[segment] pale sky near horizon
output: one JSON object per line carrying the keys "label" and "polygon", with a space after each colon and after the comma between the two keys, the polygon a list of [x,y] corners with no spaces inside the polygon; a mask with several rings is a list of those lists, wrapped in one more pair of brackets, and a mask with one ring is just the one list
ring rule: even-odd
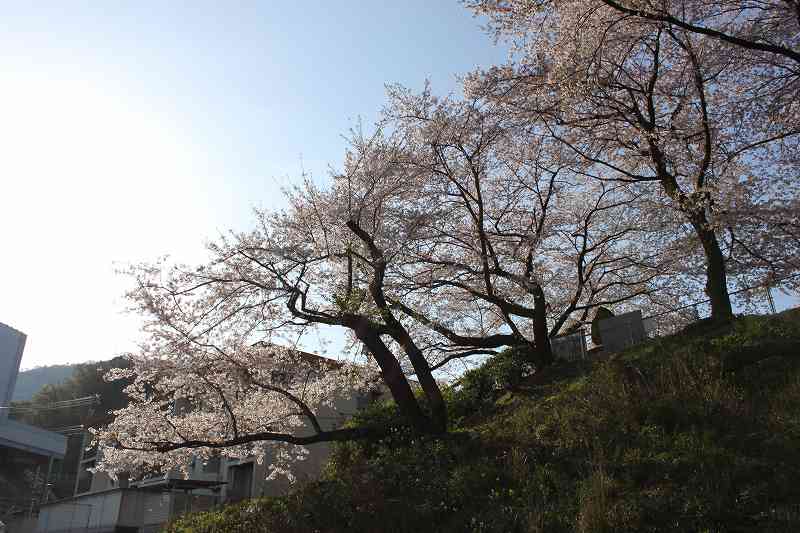
{"label": "pale sky near horizon", "polygon": [[368,127],[384,103],[384,83],[398,82],[419,90],[428,77],[439,94],[457,90],[456,76],[479,66],[502,62],[507,54],[480,30],[481,22],[454,0],[402,2],[256,2],[252,3],[116,2],[21,2],[0,4],[5,29],[0,33],[0,220],[3,254],[0,263],[0,321],[29,335],[21,367],[106,359],[131,348],[139,332],[136,317],[120,314],[127,280],[115,274],[115,265],[172,255],[178,261],[195,262],[204,259],[203,241],[231,228],[244,229],[250,224],[252,207],[281,208],[280,187],[296,183],[303,169],[324,180],[328,165],[338,166],[345,144],[341,137],[361,116]]}

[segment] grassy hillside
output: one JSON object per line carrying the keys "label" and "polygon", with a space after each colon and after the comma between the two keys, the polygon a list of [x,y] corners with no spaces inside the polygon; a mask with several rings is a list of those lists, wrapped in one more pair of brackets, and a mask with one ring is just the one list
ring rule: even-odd
{"label": "grassy hillside", "polygon": [[519,380],[514,354],[506,354],[464,377],[461,388],[448,391],[454,431],[443,438],[415,437],[396,419],[389,405],[362,414],[359,422],[388,423],[395,427],[391,437],[372,443],[351,443],[339,446],[322,480],[297,489],[287,497],[257,500],[207,513],[191,515],[169,526],[169,533],[241,531],[384,531],[709,532],[800,532],[800,313],[796,309],[777,316],[740,318],[731,326],[714,329],[701,324],[684,333],[643,344],[610,360],[579,364],[562,363],[528,380]]}

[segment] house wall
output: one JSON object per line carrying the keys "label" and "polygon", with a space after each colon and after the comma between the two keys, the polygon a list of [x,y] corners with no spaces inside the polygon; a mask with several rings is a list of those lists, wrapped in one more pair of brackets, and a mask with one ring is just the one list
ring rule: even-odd
{"label": "house wall", "polygon": [[[292,484],[283,476],[270,480],[266,479],[269,474],[269,465],[272,458],[267,455],[260,465],[253,458],[242,461],[228,461],[223,467],[223,479],[228,480],[228,470],[231,466],[245,462],[254,462],[254,473],[251,492],[251,497],[274,496],[285,494]],[[292,467],[292,472],[296,479],[295,483],[301,483],[318,479],[332,451],[331,443],[323,442],[307,446],[309,453],[304,460],[295,462]],[[331,430],[342,426],[345,421],[356,413],[358,409],[366,404],[367,398],[360,398],[356,396],[341,396],[336,401],[333,407],[324,407],[318,411],[318,419],[324,430]],[[223,501],[229,499],[228,485],[222,488],[221,494]],[[312,429],[309,424],[305,430],[297,433],[312,434]]]}
{"label": "house wall", "polygon": [[64,457],[66,449],[66,437],[57,433],[45,430],[9,419],[6,407],[10,404],[13,393],[26,340],[26,335],[0,322],[0,447],[7,446],[46,456]]}
{"label": "house wall", "polygon": [[70,531],[90,531],[94,532],[111,531],[118,525],[121,504],[125,495],[121,489],[88,495],[81,497],[41,506],[37,526],[36,533],[64,533]]}
{"label": "house wall", "polygon": [[70,499],[45,505],[41,508],[35,533],[54,533],[81,532],[102,533],[120,531],[120,528],[130,528],[137,531],[160,531],[162,525],[169,520],[174,504],[175,493],[129,489],[115,489],[98,493],[87,494]]}
{"label": "house wall", "polygon": [[[7,406],[10,404],[16,382],[22,355],[26,340],[26,335],[4,324],[0,323],[0,406]],[[7,409],[0,409],[0,424],[9,416]]]}
{"label": "house wall", "polygon": [[168,492],[146,491],[139,491],[142,498],[142,517],[141,524],[144,529],[158,531],[161,525],[165,523],[169,520],[172,510],[173,499],[172,494]]}

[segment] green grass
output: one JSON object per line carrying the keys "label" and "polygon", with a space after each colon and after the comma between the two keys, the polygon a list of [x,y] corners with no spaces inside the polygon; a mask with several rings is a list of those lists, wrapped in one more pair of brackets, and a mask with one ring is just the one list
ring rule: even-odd
{"label": "green grass", "polygon": [[395,431],[384,440],[338,445],[321,481],[302,486],[284,498],[273,498],[186,517],[170,526],[169,533],[225,531],[385,531],[708,532],[800,532],[800,312],[793,311],[770,317],[746,317],[723,329],[701,324],[688,332],[643,344],[606,362],[556,365],[540,375],[527,376],[510,353],[465,376],[460,387],[446,392],[454,419],[451,434],[441,438],[415,436],[396,419],[391,406],[379,406],[361,414],[358,422],[394,423]]}

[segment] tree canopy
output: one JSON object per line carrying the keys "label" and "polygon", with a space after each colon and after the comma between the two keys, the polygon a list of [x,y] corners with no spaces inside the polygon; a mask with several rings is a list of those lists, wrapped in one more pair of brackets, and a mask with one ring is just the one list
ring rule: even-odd
{"label": "tree canopy", "polygon": [[[553,362],[550,338],[587,324],[598,307],[666,311],[694,299],[703,286],[715,321],[732,317],[729,285],[777,280],[797,271],[800,241],[796,54],[799,22],[778,2],[724,13],[704,2],[467,1],[468,6],[490,17],[492,31],[517,43],[514,61],[467,75],[464,96],[440,98],[428,86],[420,93],[390,86],[387,105],[373,131],[354,130],[341,168],[323,185],[309,179],[286,193],[287,208],[278,212],[256,212],[256,225],[248,232],[233,232],[208,245],[209,261],[198,266],[146,263],[129,268],[135,285],[128,295],[134,311],[144,316],[148,341],[129,357],[131,368],[109,375],[134,380],[126,389],[131,401],[96,438],[106,449],[103,467],[111,471],[142,465],[181,466],[198,453],[269,456],[276,472],[313,442],[375,436],[375,428],[330,429],[316,415],[338,397],[384,384],[401,412],[418,432],[446,432],[448,415],[439,380],[458,360],[521,348],[537,371]],[[345,330],[353,348],[351,357],[333,363],[310,360],[284,343],[303,331],[324,326]],[[686,318],[676,313],[664,319],[677,328]]]}

